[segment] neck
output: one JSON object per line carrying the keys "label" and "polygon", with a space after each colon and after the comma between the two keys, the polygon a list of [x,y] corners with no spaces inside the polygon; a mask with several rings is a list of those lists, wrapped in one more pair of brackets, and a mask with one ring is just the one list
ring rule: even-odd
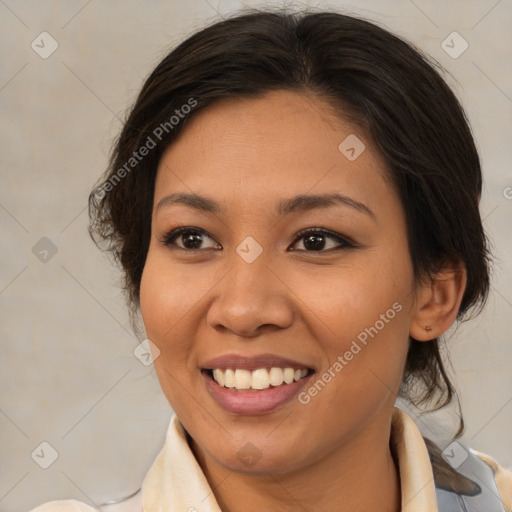
{"label": "neck", "polygon": [[390,425],[386,431],[380,423],[376,427],[367,429],[336,449],[327,457],[311,465],[290,473],[280,474],[253,475],[233,472],[217,464],[194,443],[193,449],[218,502],[222,512],[246,512],[250,510],[276,510],[285,511],[308,510],[320,510],[332,512],[366,512],[370,510],[378,510],[382,512],[398,512],[401,508],[400,481],[397,468],[389,444]]}

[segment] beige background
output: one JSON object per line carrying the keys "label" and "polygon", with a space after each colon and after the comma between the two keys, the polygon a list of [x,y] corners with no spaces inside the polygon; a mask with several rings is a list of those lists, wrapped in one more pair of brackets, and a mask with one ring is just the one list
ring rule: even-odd
{"label": "beige background", "polygon": [[[164,1],[28,1],[0,0],[0,96],[2,120],[0,129],[2,186],[0,197],[1,238],[3,247],[0,279],[1,321],[0,398],[0,512],[24,511],[46,500],[73,497],[91,504],[124,497],[136,491],[162,443],[171,413],[151,366],[146,367],[132,354],[139,342],[130,331],[116,272],[88,238],[86,200],[90,188],[104,169],[110,144],[120,127],[120,120],[146,76],[167,51],[191,32],[243,6],[243,2],[210,0]],[[512,244],[510,234],[512,195],[510,127],[512,96],[510,64],[512,4],[510,0],[451,1],[401,0],[388,1],[362,0],[355,5],[342,2],[308,2],[312,6],[332,8],[373,19],[426,50],[452,73],[450,81],[466,108],[481,152],[486,186],[481,210],[497,256],[491,296],[484,314],[460,328],[449,343],[467,425],[463,441],[498,458],[502,464],[512,468],[512,383],[510,338],[512,309]],[[441,42],[455,30],[470,44],[467,50],[455,60],[442,49]],[[30,456],[44,440],[58,452],[58,459],[47,469],[42,469]],[[30,45],[45,30],[58,42],[58,49],[45,60]],[[440,416],[445,429],[435,435],[446,447],[452,426],[449,412]],[[427,417],[417,420],[426,435],[433,435]]]}

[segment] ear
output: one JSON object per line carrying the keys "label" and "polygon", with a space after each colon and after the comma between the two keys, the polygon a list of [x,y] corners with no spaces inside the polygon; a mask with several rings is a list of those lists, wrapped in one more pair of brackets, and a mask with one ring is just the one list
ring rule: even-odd
{"label": "ear", "polygon": [[449,329],[456,319],[466,286],[467,278],[467,272],[464,264],[461,260],[453,261],[446,262],[441,269],[428,280],[418,285],[415,296],[415,301],[410,329],[410,336],[414,339],[420,341],[428,341],[440,336]]}

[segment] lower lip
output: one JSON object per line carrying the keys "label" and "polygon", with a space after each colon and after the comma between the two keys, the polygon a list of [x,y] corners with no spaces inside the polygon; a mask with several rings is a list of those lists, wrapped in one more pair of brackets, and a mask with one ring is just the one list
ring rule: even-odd
{"label": "lower lip", "polygon": [[202,374],[206,384],[207,390],[217,403],[226,411],[242,415],[256,415],[268,413],[283,405],[294,398],[312,375],[308,375],[299,381],[289,384],[285,384],[259,391],[243,392],[245,391],[233,391],[220,385],[210,377],[208,373],[203,371]]}

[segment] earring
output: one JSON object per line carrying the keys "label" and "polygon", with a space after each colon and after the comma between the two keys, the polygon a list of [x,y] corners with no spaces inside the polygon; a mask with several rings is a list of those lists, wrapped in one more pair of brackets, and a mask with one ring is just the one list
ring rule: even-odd
{"label": "earring", "polygon": [[432,331],[432,327],[427,325],[426,327],[425,325],[425,332],[428,333],[431,331]]}

